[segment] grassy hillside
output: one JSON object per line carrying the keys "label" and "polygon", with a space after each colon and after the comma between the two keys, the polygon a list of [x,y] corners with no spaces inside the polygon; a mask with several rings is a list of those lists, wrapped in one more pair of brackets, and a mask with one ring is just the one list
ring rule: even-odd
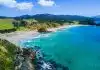
{"label": "grassy hillside", "polygon": [[0,38],[0,70],[14,70],[13,59],[14,61],[14,55],[15,53],[14,52],[16,48],[16,46],[9,42],[5,40],[1,40]]}
{"label": "grassy hillside", "polygon": [[0,19],[0,30],[7,29],[12,29],[13,28],[12,21],[14,19]]}

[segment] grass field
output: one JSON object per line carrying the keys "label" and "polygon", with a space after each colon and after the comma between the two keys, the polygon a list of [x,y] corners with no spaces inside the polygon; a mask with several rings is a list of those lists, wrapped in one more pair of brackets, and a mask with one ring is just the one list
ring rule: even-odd
{"label": "grass field", "polygon": [[12,29],[13,28],[12,21],[14,19],[0,19],[0,30],[7,29]]}
{"label": "grass field", "polygon": [[[0,19],[0,30],[9,29],[10,29],[14,28],[12,24],[13,19]],[[22,30],[23,31],[30,30],[24,27],[20,27],[20,28],[16,30],[20,31]],[[33,21],[37,21],[32,19],[27,19],[27,21],[32,22]]]}

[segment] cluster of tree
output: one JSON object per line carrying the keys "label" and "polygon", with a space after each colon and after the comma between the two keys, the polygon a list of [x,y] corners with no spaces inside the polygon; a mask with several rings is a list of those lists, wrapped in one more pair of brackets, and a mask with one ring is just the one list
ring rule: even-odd
{"label": "cluster of tree", "polygon": [[13,44],[9,42],[6,40],[4,40],[0,39],[0,70],[14,70],[14,59],[15,51],[17,47]]}
{"label": "cluster of tree", "polygon": [[12,23],[15,29],[16,27],[17,29],[22,26],[25,27],[27,26],[28,22],[24,20],[14,20]]}

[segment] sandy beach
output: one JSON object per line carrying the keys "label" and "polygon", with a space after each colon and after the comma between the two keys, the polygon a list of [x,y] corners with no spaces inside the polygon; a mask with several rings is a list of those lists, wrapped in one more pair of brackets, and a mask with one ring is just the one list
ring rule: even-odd
{"label": "sandy beach", "polygon": [[[18,31],[10,33],[0,34],[0,38],[5,39],[17,45],[18,45],[18,42],[21,42],[19,41],[29,38],[27,39],[38,36],[39,35],[41,34],[35,30],[36,31]],[[61,26],[57,28],[52,28],[46,29],[49,31],[56,32],[56,31],[61,29],[74,27],[79,26],[83,26],[81,25],[63,25],[65,26]]]}

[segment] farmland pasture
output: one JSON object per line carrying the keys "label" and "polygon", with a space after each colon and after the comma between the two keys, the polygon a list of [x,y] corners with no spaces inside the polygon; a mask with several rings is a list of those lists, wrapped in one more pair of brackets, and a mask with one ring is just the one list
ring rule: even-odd
{"label": "farmland pasture", "polygon": [[14,28],[12,24],[13,19],[0,19],[0,30],[6,29],[10,29]]}

